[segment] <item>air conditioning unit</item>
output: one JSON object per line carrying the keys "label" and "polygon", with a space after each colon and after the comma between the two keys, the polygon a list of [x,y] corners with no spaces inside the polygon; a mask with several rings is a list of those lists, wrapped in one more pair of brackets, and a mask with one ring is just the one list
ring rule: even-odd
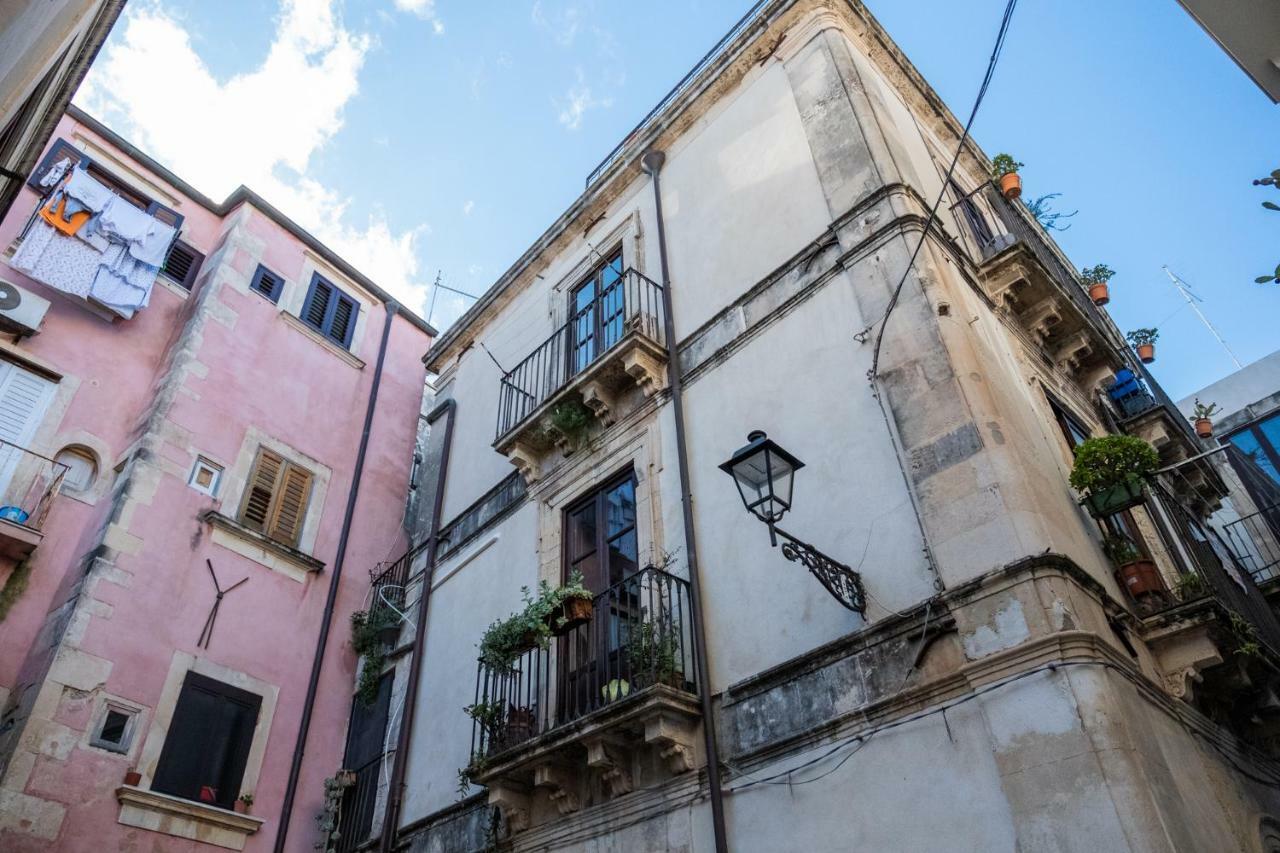
{"label": "air conditioning unit", "polygon": [[36,334],[50,305],[48,300],[10,282],[0,279],[0,330],[26,335]]}

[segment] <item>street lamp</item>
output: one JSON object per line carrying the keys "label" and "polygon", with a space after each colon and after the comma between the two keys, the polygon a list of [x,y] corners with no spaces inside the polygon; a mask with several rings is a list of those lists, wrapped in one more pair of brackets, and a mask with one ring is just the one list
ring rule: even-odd
{"label": "street lamp", "polygon": [[771,544],[776,547],[778,535],[783,538],[782,553],[787,560],[802,563],[843,606],[860,614],[865,614],[865,591],[859,574],[848,566],[838,562],[778,527],[777,523],[791,507],[795,472],[804,466],[803,462],[767,437],[766,432],[755,430],[748,434],[748,442],[719,467],[733,478],[745,508],[769,527]]}

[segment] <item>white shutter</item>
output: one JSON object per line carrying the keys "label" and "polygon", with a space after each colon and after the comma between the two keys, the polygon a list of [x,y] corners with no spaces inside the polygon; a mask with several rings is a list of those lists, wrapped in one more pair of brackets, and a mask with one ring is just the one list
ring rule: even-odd
{"label": "white shutter", "polygon": [[55,383],[7,362],[0,361],[0,439],[25,448],[30,444],[41,422],[53,395]]}

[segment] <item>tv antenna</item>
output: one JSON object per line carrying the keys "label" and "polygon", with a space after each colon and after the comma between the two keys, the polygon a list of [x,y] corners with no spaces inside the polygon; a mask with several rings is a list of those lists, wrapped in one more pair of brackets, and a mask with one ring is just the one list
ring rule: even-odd
{"label": "tv antenna", "polygon": [[1178,290],[1208,330],[1222,347],[1234,363],[1237,369],[1242,369],[1243,366],[1218,331],[1208,319],[1196,303],[1204,301],[1191,290],[1191,286],[1176,274],[1170,270],[1168,266],[1164,264],[1163,268],[1173,284]]}
{"label": "tv antenna", "polygon": [[479,297],[474,295],[443,284],[442,281],[442,271],[438,270],[435,280],[432,287],[432,294],[428,312],[427,322],[430,323],[432,319],[437,295],[441,289],[466,297],[472,300],[478,300]]}

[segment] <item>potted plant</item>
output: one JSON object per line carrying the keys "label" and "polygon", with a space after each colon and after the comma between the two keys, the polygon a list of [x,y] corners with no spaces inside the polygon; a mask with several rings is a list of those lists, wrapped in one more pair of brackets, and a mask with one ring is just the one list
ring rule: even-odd
{"label": "potted plant", "polygon": [[1193,414],[1190,418],[1194,425],[1195,431],[1200,438],[1207,439],[1213,437],[1213,426],[1211,418],[1219,409],[1216,403],[1202,404],[1197,397],[1194,402],[1194,409]]}
{"label": "potted plant", "polygon": [[994,178],[997,182],[1001,192],[1007,199],[1014,200],[1020,197],[1022,190],[1021,180],[1018,171],[1025,164],[1015,161],[1012,156],[1006,153],[999,153],[992,162],[993,168],[992,173]]}
{"label": "potted plant", "polygon": [[1154,346],[1159,334],[1156,328],[1139,328],[1127,333],[1126,338],[1134,347],[1141,362],[1148,364],[1155,360]]}
{"label": "potted plant", "polygon": [[254,802],[254,797],[252,793],[244,793],[239,796],[235,802],[235,811],[240,813],[249,814]]}
{"label": "potted plant", "polygon": [[1144,502],[1144,477],[1156,469],[1159,463],[1158,455],[1152,446],[1140,438],[1124,435],[1109,435],[1088,439],[1076,448],[1074,464],[1069,478],[1072,486],[1085,495],[1082,502],[1094,517],[1103,518]]}
{"label": "potted plant", "polygon": [[1089,268],[1082,269],[1081,277],[1092,301],[1099,306],[1106,305],[1109,301],[1109,280],[1116,273],[1104,264],[1099,264]]}
{"label": "potted plant", "polygon": [[633,678],[639,687],[655,684],[663,684],[673,687],[681,687],[684,680],[679,629],[668,617],[643,622],[634,627],[628,645],[628,660]]}
{"label": "potted plant", "polygon": [[1205,582],[1199,574],[1193,573],[1187,573],[1181,575],[1176,582],[1175,590],[1179,599],[1185,602],[1204,596],[1208,592]]}
{"label": "potted plant", "polygon": [[593,612],[593,593],[585,587],[582,572],[574,571],[565,585],[552,589],[545,580],[540,583],[540,597],[548,627],[554,636],[564,636],[577,627],[590,622]]}
{"label": "potted plant", "polygon": [[1113,535],[1104,539],[1103,548],[1107,555],[1117,567],[1118,580],[1135,600],[1141,600],[1146,596],[1163,594],[1165,588],[1155,564],[1144,556],[1134,543],[1125,536]]}
{"label": "potted plant", "polygon": [[134,767],[130,767],[126,772],[124,776],[124,784],[127,786],[138,786],[141,782],[141,775]]}

